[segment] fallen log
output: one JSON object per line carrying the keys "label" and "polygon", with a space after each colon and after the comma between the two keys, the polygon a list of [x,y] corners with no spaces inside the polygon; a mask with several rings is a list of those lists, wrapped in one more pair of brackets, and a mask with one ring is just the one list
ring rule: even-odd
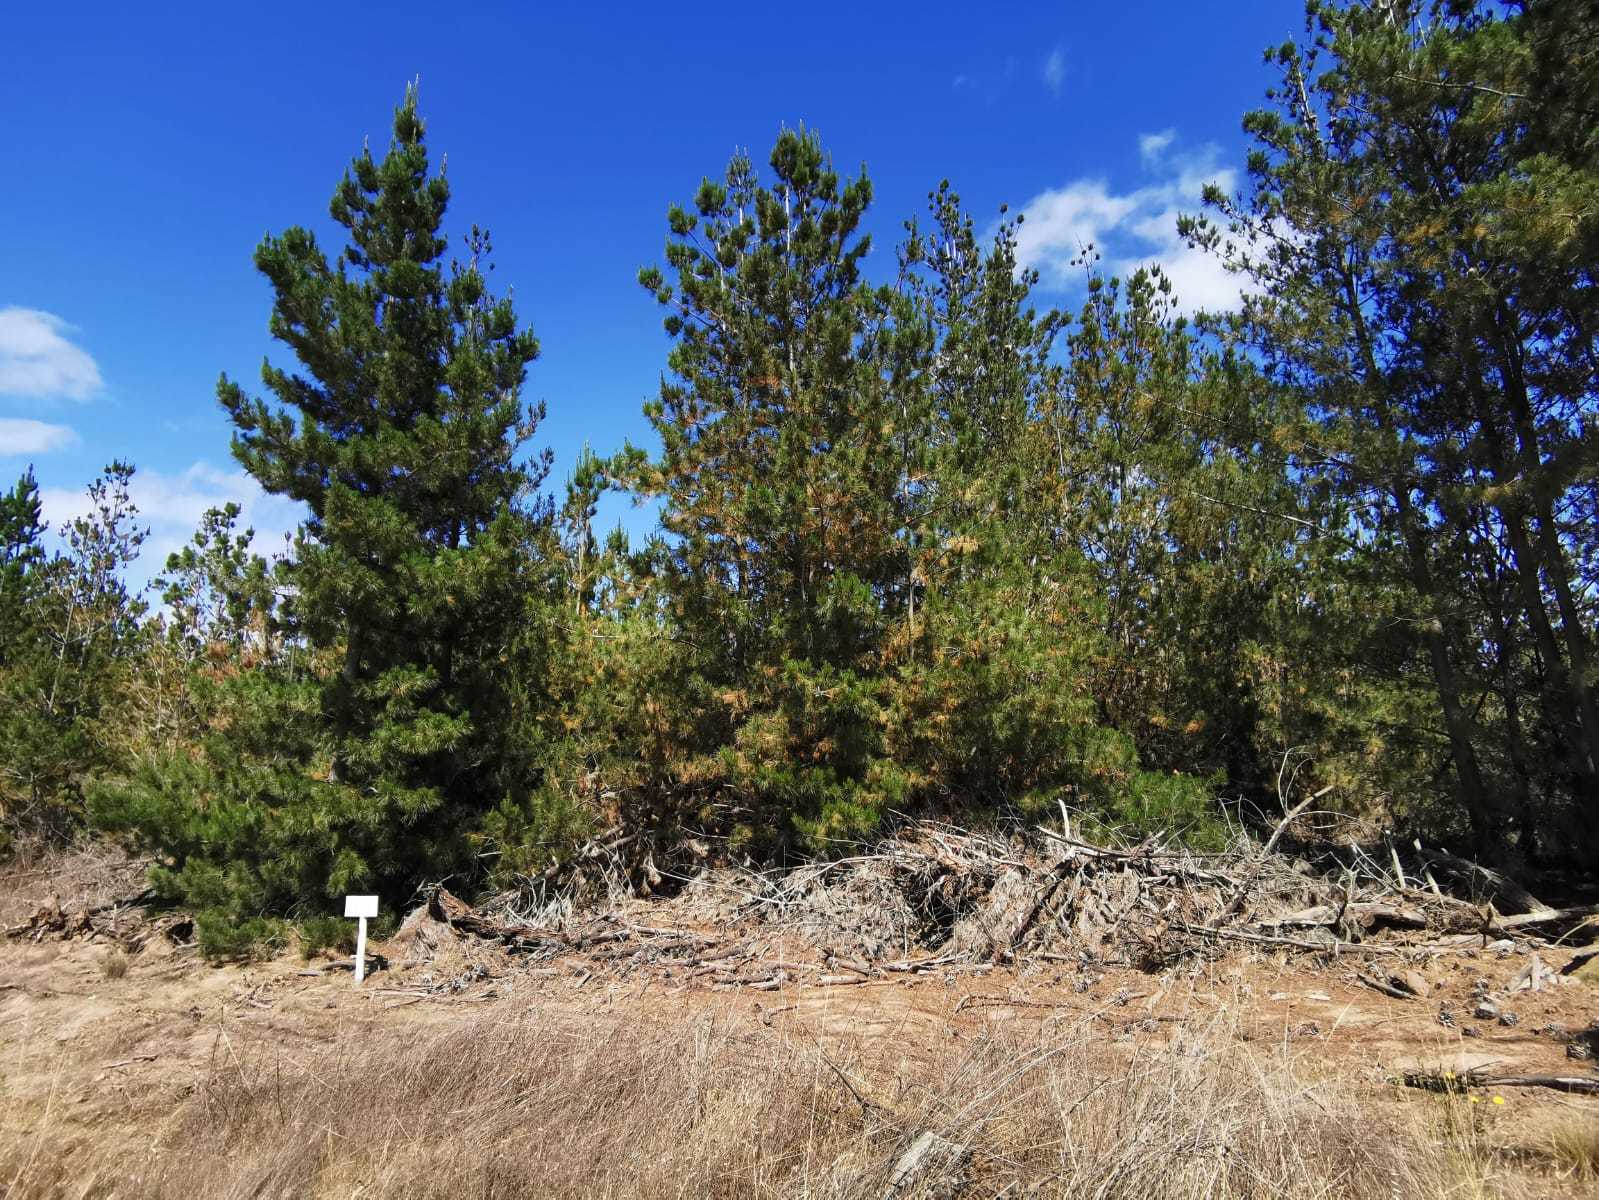
{"label": "fallen log", "polygon": [[1522,914],[1551,911],[1549,907],[1519,883],[1502,872],[1440,849],[1423,849],[1420,853],[1424,865],[1433,868],[1470,894],[1473,899],[1491,901],[1500,912]]}
{"label": "fallen log", "polygon": [[499,921],[470,906],[443,888],[435,888],[428,897],[427,912],[433,919],[459,931],[487,940],[501,942],[514,951],[532,951],[546,949],[573,951],[629,939],[633,935],[625,928],[567,935],[551,930],[543,930]]}
{"label": "fallen log", "polygon": [[1457,1094],[1473,1089],[1488,1089],[1504,1087],[1541,1087],[1578,1095],[1599,1095],[1599,1075],[1547,1075],[1515,1074],[1491,1076],[1478,1070],[1457,1073],[1440,1071],[1416,1071],[1404,1073],[1399,1080],[1404,1086],[1422,1090]]}
{"label": "fallen log", "polygon": [[1338,909],[1331,905],[1323,904],[1294,912],[1260,920],[1253,923],[1257,928],[1314,927],[1330,927],[1337,921]]}
{"label": "fallen log", "polygon": [[871,977],[875,975],[874,969],[868,964],[859,960],[838,958],[834,957],[829,965],[849,971],[861,976]]}
{"label": "fallen log", "polygon": [[1517,1076],[1502,1076],[1485,1078],[1480,1084],[1484,1087],[1545,1087],[1573,1094],[1599,1095],[1599,1076],[1561,1075],[1521,1075]]}
{"label": "fallen log", "polygon": [[1429,928],[1428,917],[1418,909],[1387,903],[1357,903],[1349,906],[1348,913],[1362,929],[1392,928],[1419,930]]}
{"label": "fallen log", "polygon": [[1507,990],[1514,992],[1522,990],[1541,991],[1545,983],[1554,978],[1555,972],[1541,961],[1540,957],[1535,952],[1526,966],[1512,981]]}
{"label": "fallen log", "polygon": [[1315,941],[1194,925],[1183,922],[1172,922],[1171,928],[1196,935],[1259,944],[1285,946],[1321,952],[1336,953],[1402,954],[1414,947],[1400,947],[1377,944],[1357,943],[1338,941]]}
{"label": "fallen log", "polygon": [[907,973],[922,971],[959,962],[962,956],[955,954],[947,954],[930,958],[915,960],[901,960],[877,964],[884,971]]}
{"label": "fallen log", "polygon": [[[1382,902],[1351,903],[1342,913],[1362,929],[1393,928],[1418,930],[1427,928],[1429,923],[1425,914],[1418,909]],[[1260,928],[1283,928],[1288,927],[1311,928],[1321,927],[1332,928],[1339,924],[1340,910],[1333,905],[1325,904],[1253,923]]]}
{"label": "fallen log", "polygon": [[1549,925],[1558,925],[1570,922],[1580,924],[1599,918],[1599,904],[1562,909],[1542,909],[1506,917],[1499,917],[1490,924],[1493,930],[1506,932]]}
{"label": "fallen log", "polygon": [[134,907],[145,907],[157,902],[160,898],[153,890],[147,889],[135,895],[73,911],[64,910],[57,899],[52,897],[51,902],[35,911],[26,922],[4,929],[4,935],[9,938],[28,936],[37,942],[47,934],[62,934],[66,939],[77,935],[101,932],[94,924],[94,918]]}

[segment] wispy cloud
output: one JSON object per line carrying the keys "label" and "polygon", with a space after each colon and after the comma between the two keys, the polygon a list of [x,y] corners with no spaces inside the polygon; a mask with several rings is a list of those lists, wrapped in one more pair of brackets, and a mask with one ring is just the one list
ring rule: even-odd
{"label": "wispy cloud", "polygon": [[1064,47],[1058,43],[1048,55],[1044,61],[1041,72],[1043,81],[1048,89],[1054,94],[1059,95],[1067,74],[1067,62]]}
{"label": "wispy cloud", "polygon": [[1158,168],[1162,163],[1166,154],[1176,139],[1176,131],[1170,128],[1156,133],[1142,134],[1139,139],[1140,157],[1146,168]]}
{"label": "wispy cloud", "polygon": [[1140,157],[1150,183],[1124,192],[1112,189],[1103,178],[1083,177],[1038,194],[1024,206],[1017,248],[1021,265],[1038,269],[1043,287],[1062,290],[1074,289],[1084,279],[1077,261],[1084,250],[1092,246],[1101,256],[1104,270],[1123,277],[1143,265],[1158,265],[1171,280],[1180,312],[1223,311],[1238,307],[1242,280],[1227,272],[1216,257],[1189,247],[1176,233],[1179,214],[1199,209],[1202,190],[1208,182],[1229,190],[1235,186],[1238,172],[1222,165],[1214,145],[1183,152],[1172,129],[1139,138]]}
{"label": "wispy cloud", "polygon": [[79,439],[76,433],[69,427],[26,418],[0,418],[0,458],[45,454],[77,444]]}
{"label": "wispy cloud", "polygon": [[74,328],[52,313],[14,306],[0,309],[0,394],[34,398],[86,398],[100,389],[102,381],[99,369],[92,356],[68,338]]}
{"label": "wispy cloud", "polygon": [[[304,515],[298,503],[268,494],[243,470],[227,470],[201,460],[184,471],[172,474],[148,470],[137,470],[131,485],[131,497],[139,510],[137,521],[151,532],[130,575],[137,584],[161,573],[167,558],[190,540],[205,510],[232,502],[241,505],[240,529],[255,529],[254,550],[269,558],[285,550],[285,534],[293,532]],[[45,518],[57,532],[75,517],[86,515],[91,507],[84,491],[45,487],[40,493]]]}

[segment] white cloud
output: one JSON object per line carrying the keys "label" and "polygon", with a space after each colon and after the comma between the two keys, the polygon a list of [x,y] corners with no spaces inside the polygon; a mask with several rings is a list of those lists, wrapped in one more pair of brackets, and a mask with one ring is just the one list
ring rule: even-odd
{"label": "white cloud", "polygon": [[1175,141],[1176,133],[1174,129],[1167,129],[1161,132],[1141,135],[1139,139],[1140,156],[1146,168],[1158,167],[1163,159],[1166,152]]}
{"label": "white cloud", "polygon": [[[131,572],[134,582],[141,584],[163,570],[167,556],[189,542],[205,510],[233,501],[241,506],[238,529],[254,528],[253,550],[270,559],[284,550],[284,535],[297,527],[304,513],[298,504],[283,497],[267,494],[251,476],[239,469],[226,470],[200,460],[178,474],[139,469],[132,479],[131,496],[139,511],[137,522],[151,531]],[[58,534],[71,519],[87,514],[91,506],[83,489],[43,488],[40,495],[45,517]]]}
{"label": "white cloud", "polygon": [[1067,73],[1067,65],[1063,46],[1057,44],[1046,58],[1042,70],[1043,81],[1050,91],[1059,95]]}
{"label": "white cloud", "polygon": [[18,307],[0,308],[0,394],[40,398],[61,397],[83,399],[98,391],[102,382],[98,366],[90,355],[66,336],[73,328],[52,313]]}
{"label": "white cloud", "polygon": [[1018,258],[1022,266],[1038,269],[1043,287],[1065,290],[1079,286],[1084,278],[1082,268],[1073,264],[1090,245],[1101,255],[1103,271],[1124,277],[1141,266],[1158,265],[1171,279],[1179,311],[1190,314],[1201,309],[1221,312],[1238,306],[1243,280],[1227,272],[1216,257],[1189,247],[1177,233],[1178,215],[1200,209],[1202,189],[1211,182],[1229,191],[1237,182],[1237,171],[1221,166],[1216,148],[1209,145],[1191,153],[1173,152],[1178,137],[1168,129],[1139,138],[1140,157],[1152,182],[1125,192],[1114,191],[1103,178],[1081,178],[1035,196],[1022,210],[1024,217],[1017,239]]}
{"label": "white cloud", "polygon": [[16,418],[0,418],[0,458],[44,454],[77,444],[78,436],[71,428],[30,419]]}

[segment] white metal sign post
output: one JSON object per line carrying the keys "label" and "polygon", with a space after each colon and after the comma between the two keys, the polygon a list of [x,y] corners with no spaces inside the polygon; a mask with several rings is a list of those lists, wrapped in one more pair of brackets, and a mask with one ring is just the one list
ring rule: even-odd
{"label": "white metal sign post", "polygon": [[347,895],[344,916],[358,918],[358,932],[354,963],[354,977],[357,985],[361,984],[364,978],[366,935],[368,918],[378,916],[378,897],[373,895]]}

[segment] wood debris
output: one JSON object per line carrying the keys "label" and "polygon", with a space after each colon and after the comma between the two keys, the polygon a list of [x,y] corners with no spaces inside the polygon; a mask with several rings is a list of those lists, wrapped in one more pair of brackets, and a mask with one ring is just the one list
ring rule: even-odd
{"label": "wood debris", "polygon": [[[1282,850],[1291,812],[1266,844],[1204,855],[1155,837],[1127,846],[1098,846],[1046,828],[1003,836],[965,831],[937,821],[910,825],[869,853],[809,864],[784,872],[704,868],[671,898],[671,920],[613,892],[597,907],[551,902],[547,878],[475,908],[442,888],[433,889],[396,937],[411,966],[437,948],[472,942],[498,945],[545,975],[557,961],[578,967],[578,988],[595,972],[625,979],[636,972],[716,988],[774,992],[797,986],[837,988],[896,978],[983,970],[1028,961],[1162,970],[1188,958],[1216,958],[1228,948],[1385,962],[1356,972],[1360,983],[1397,998],[1423,997],[1431,988],[1416,966],[1441,953],[1525,953],[1592,920],[1592,908],[1550,908],[1502,873],[1440,851],[1417,850],[1408,866],[1378,865],[1401,857],[1392,841],[1379,853]],[[1539,988],[1555,976],[1535,958],[1514,986]],[[821,961],[800,961],[779,947],[798,944]],[[436,994],[461,990],[432,979]],[[1504,916],[1496,900],[1525,910]],[[704,914],[707,928],[685,917]]]}
{"label": "wood debris", "polygon": [[[975,974],[1030,962],[1087,971],[1114,966],[1156,971],[1229,953],[1311,954],[1332,963],[1350,957],[1359,983],[1396,998],[1413,999],[1429,991],[1419,968],[1439,954],[1523,955],[1507,989],[1537,991],[1569,981],[1536,955],[1599,926],[1599,905],[1552,907],[1502,872],[1420,844],[1403,852],[1390,839],[1370,848],[1293,842],[1291,810],[1263,845],[1242,840],[1224,852],[1200,853],[1159,836],[1124,845],[1098,845],[1047,827],[975,833],[935,820],[909,824],[867,852],[774,872],[708,864],[706,853],[670,851],[662,842],[610,833],[556,870],[474,906],[440,886],[429,889],[385,947],[385,965],[412,994],[388,996],[390,1004],[465,997],[506,973],[505,954],[517,961],[512,971],[536,988],[562,978],[573,988],[642,976],[682,986],[776,992],[798,987],[838,988]],[[158,931],[177,944],[193,936],[193,922],[180,913],[149,914],[156,897],[149,892],[72,913],[54,901],[6,932],[11,938],[106,937],[135,950]],[[652,869],[625,865],[638,853],[648,854]]]}
{"label": "wood debris", "polygon": [[883,1200],[889,1200],[912,1195],[926,1197],[930,1200],[949,1200],[962,1192],[966,1185],[973,1153],[970,1147],[953,1141],[931,1131],[920,1134],[895,1164]]}
{"label": "wood debris", "polygon": [[1406,1072],[1397,1081],[1407,1087],[1443,1093],[1461,1094],[1474,1090],[1491,1090],[1497,1088],[1547,1088],[1572,1094],[1599,1095],[1599,1074],[1520,1074],[1490,1075],[1480,1070],[1455,1071],[1428,1070]]}

